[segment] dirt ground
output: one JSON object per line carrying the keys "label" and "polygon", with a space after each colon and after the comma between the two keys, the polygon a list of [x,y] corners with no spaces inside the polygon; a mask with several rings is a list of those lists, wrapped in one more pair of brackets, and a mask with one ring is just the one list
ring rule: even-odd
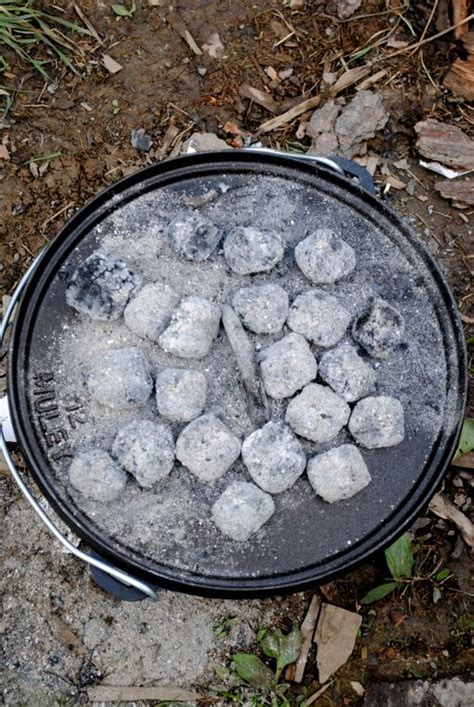
{"label": "dirt ground", "polygon": [[[9,159],[0,159],[0,203],[1,295],[8,296],[32,259],[74,211],[103,188],[140,167],[179,152],[183,142],[194,132],[211,132],[230,142],[233,136],[224,126],[231,120],[242,132],[276,148],[305,151],[311,142],[297,130],[306,115],[279,130],[258,136],[258,126],[272,114],[238,94],[242,83],[262,89],[271,81],[265,67],[294,71],[271,89],[278,114],[321,89],[322,72],[341,71],[341,57],[372,43],[389,27],[395,3],[367,0],[351,22],[337,19],[336,2],[302,2],[299,10],[277,0],[168,3],[138,1],[130,18],[115,16],[110,2],[85,0],[79,5],[102,39],[100,47],[92,37],[78,40],[84,54],[76,59],[77,76],[59,64],[48,65],[55,81],[47,82],[7,53],[10,69],[1,81],[13,95],[13,105],[0,120],[2,143],[8,147]],[[55,705],[90,704],[87,688],[102,683],[124,685],[168,684],[201,692],[203,704],[232,704],[232,696],[219,697],[215,689],[214,665],[227,664],[237,650],[258,651],[255,640],[260,626],[289,628],[300,623],[309,605],[310,593],[249,602],[212,600],[162,592],[157,602],[123,603],[103,593],[91,580],[86,569],[54,541],[23,500],[5,470],[0,470],[0,495],[2,571],[0,578],[1,689],[3,705]],[[381,554],[357,569],[320,589],[327,601],[350,610],[359,610],[364,619],[353,655],[314,705],[355,705],[363,702],[350,685],[355,680],[366,688],[377,681],[467,675],[473,666],[468,617],[472,597],[471,556],[456,527],[426,512],[414,524],[417,570],[425,578],[438,567],[448,567],[453,573],[434,603],[432,583],[426,579],[375,604],[359,607],[358,600],[388,574]],[[467,328],[473,322],[472,261],[474,246],[472,210],[454,208],[433,189],[438,177],[419,166],[413,125],[428,116],[455,124],[472,135],[473,117],[468,105],[442,88],[441,80],[459,48],[449,33],[415,53],[402,54],[387,63],[385,79],[375,85],[390,115],[387,125],[369,144],[369,153],[380,158],[374,178],[381,191],[385,191],[388,171],[411,188],[390,189],[386,197],[393,208],[406,216],[441,264],[454,291]],[[406,5],[397,35],[402,41],[421,36],[434,4],[427,3],[417,10]],[[454,466],[445,479],[444,493],[465,513],[470,512],[469,481]],[[195,54],[180,35],[183,22],[200,48],[217,31],[223,46],[219,57]],[[292,705],[319,689],[313,651],[308,661],[303,687],[292,689]],[[449,26],[448,2],[436,3],[430,34]],[[150,151],[139,151],[131,145],[131,131],[142,127],[153,141]],[[105,52],[123,66],[117,74],[110,74],[100,61]],[[78,20],[70,2],[57,4],[66,18]],[[350,87],[342,95],[349,99],[355,92]],[[362,58],[378,56],[376,47]]]}

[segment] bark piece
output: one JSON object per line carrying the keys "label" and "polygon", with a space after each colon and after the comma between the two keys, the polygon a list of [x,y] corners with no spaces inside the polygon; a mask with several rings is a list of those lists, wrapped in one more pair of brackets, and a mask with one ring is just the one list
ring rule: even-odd
{"label": "bark piece", "polygon": [[474,179],[468,179],[453,181],[448,179],[436,182],[435,187],[445,199],[451,199],[455,202],[460,202],[467,205],[474,205]]}
{"label": "bark piece", "polygon": [[358,630],[362,621],[362,617],[355,613],[323,602],[314,640],[317,645],[317,661],[320,683],[324,682],[348,660],[354,648]]}
{"label": "bark piece", "polygon": [[419,151],[423,156],[435,161],[457,168],[469,170],[474,168],[474,142],[459,127],[440,122],[433,119],[429,119],[416,123],[415,130],[418,136],[416,145]]}
{"label": "bark piece", "polygon": [[312,599],[307,613],[301,626],[302,644],[300,655],[295,665],[294,678],[294,682],[301,683],[303,679],[305,669],[311,645],[317,619],[319,615],[321,604],[321,600],[320,596],[315,594]]}

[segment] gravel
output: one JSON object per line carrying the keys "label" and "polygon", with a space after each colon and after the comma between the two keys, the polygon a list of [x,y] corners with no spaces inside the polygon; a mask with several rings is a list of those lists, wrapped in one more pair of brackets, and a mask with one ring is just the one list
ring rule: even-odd
{"label": "gravel", "polygon": [[159,343],[166,352],[188,359],[199,359],[204,357],[209,353],[212,343],[218,332],[221,313],[220,307],[209,300],[199,297],[191,296],[182,300],[172,317],[170,324],[159,338]]}
{"label": "gravel", "polygon": [[174,465],[174,440],[170,429],[161,423],[148,420],[135,420],[122,428],[115,439],[112,448],[113,455],[124,469],[130,473],[142,488],[150,488],[163,479],[170,473]]}
{"label": "gravel", "polygon": [[263,490],[273,494],[280,493],[290,488],[303,473],[306,465],[306,456],[301,444],[286,425],[281,422],[270,422],[247,437],[242,444],[242,458],[252,478]]}
{"label": "gravel", "polygon": [[125,472],[111,457],[105,450],[97,449],[92,450],[76,455],[73,460],[69,469],[69,481],[72,486],[85,496],[96,501],[107,502],[114,500],[121,495],[127,482],[127,476]]}
{"label": "gravel", "polygon": [[377,397],[368,397],[358,402],[353,411],[349,423],[349,429],[358,444],[369,449],[389,447],[399,444],[404,438],[404,415],[403,408],[399,400],[389,396],[379,396]]}
{"label": "gravel", "polygon": [[351,319],[351,314],[346,310],[335,296],[331,295],[320,289],[312,289],[298,296],[291,306],[288,318],[288,325],[294,331],[304,336],[313,343],[322,347],[330,347],[335,345],[344,335]]}
{"label": "gravel", "polygon": [[244,542],[261,528],[270,518],[274,512],[275,508],[272,497],[253,484],[246,482],[232,482],[213,505],[212,512],[212,517],[215,523],[222,533],[236,541]]}
{"label": "gravel", "polygon": [[376,300],[372,298],[368,307],[361,316],[357,318],[352,327],[352,336],[371,356],[380,359],[386,358],[402,343],[404,334],[404,321],[402,316],[395,307],[391,306],[388,302],[378,299]]}
{"label": "gravel", "polygon": [[300,242],[295,249],[295,260],[300,269],[311,282],[317,285],[332,284],[341,279],[346,277],[354,270],[356,263],[355,250],[343,240],[335,235],[330,229],[325,228],[318,230]]}
{"label": "gravel", "polygon": [[368,469],[360,452],[354,445],[344,444],[316,456],[309,460],[307,472],[308,478],[314,491],[326,501],[332,503],[350,498],[368,485],[371,479]]}
{"label": "gravel", "polygon": [[284,252],[284,245],[279,235],[271,231],[261,230],[251,227],[243,227],[239,226],[231,230],[224,241],[224,253],[226,261],[233,272],[242,275],[269,271],[282,260]]}
{"label": "gravel", "polygon": [[221,232],[213,222],[196,211],[183,211],[176,218],[172,220],[168,227],[168,238],[173,249],[178,255],[182,256],[191,261],[197,262],[201,262],[205,260],[210,256],[217,246],[221,237]]}
{"label": "gravel", "polygon": [[347,402],[353,402],[367,395],[374,390],[376,379],[376,372],[357,352],[353,345],[344,343],[322,355],[319,365],[319,374],[326,383]]}
{"label": "gravel", "polygon": [[167,419],[179,422],[188,422],[200,415],[206,404],[207,383],[205,375],[200,371],[192,369],[170,368],[165,368],[157,374],[155,385],[157,407],[160,414]]}
{"label": "gravel", "polygon": [[288,294],[281,286],[274,284],[265,284],[240,288],[235,294],[232,301],[233,307],[240,316],[245,326],[254,333],[261,334],[275,334],[280,332],[288,316],[289,304]]}
{"label": "gravel", "polygon": [[296,434],[317,443],[327,442],[335,438],[348,421],[350,414],[350,409],[346,402],[328,387],[317,384],[308,384],[288,405],[285,420]]}
{"label": "gravel", "polygon": [[142,281],[142,275],[128,268],[124,261],[108,253],[96,252],[86,259],[74,272],[66,290],[66,300],[68,304],[79,312],[88,315],[91,319],[101,321],[118,319],[122,314],[129,299],[140,288]]}
{"label": "gravel", "polygon": [[176,443],[176,457],[185,467],[201,481],[207,483],[212,483],[222,476],[239,457],[241,446],[239,438],[220,420],[213,413],[197,418],[187,425],[181,433]]}
{"label": "gravel", "polygon": [[132,348],[110,349],[98,354],[89,373],[87,381],[89,392],[93,399],[102,405],[117,409],[131,409],[143,405],[151,395],[153,384],[150,364],[140,348]]}
{"label": "gravel", "polygon": [[124,311],[124,320],[129,329],[141,338],[147,338],[157,343],[160,335],[168,325],[172,315],[180,300],[179,296],[172,287],[163,283],[151,283],[143,287],[129,302]]}
{"label": "gravel", "polygon": [[290,397],[317,376],[317,365],[316,360],[305,338],[299,334],[291,333],[260,352],[260,370],[264,387],[268,395],[275,399],[280,399]]}

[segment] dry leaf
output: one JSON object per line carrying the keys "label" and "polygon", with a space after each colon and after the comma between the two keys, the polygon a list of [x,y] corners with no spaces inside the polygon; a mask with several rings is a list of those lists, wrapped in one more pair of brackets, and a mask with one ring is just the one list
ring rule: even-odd
{"label": "dry leaf", "polygon": [[452,521],[458,528],[464,540],[471,548],[474,547],[474,526],[470,520],[452,503],[445,497],[441,494],[437,493],[430,502],[429,507],[434,514],[443,519]]}
{"label": "dry leaf", "polygon": [[317,645],[317,662],[319,674],[319,680],[322,684],[347,661],[353,651],[357,637],[357,633],[362,621],[362,617],[356,613],[348,611],[339,607],[323,603],[314,639]]}

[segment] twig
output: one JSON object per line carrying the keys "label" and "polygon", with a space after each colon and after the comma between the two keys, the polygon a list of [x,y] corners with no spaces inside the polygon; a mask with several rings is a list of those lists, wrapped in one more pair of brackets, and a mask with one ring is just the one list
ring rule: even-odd
{"label": "twig", "polygon": [[70,207],[74,206],[74,202],[72,201],[65,205],[65,206],[55,213],[45,221],[42,225],[42,231],[44,234],[44,231],[48,223],[55,219]]}
{"label": "twig", "polygon": [[306,700],[306,704],[308,707],[312,704],[329,688],[333,681],[329,681],[331,682],[328,682],[320,688],[317,692],[312,695]]}
{"label": "twig", "polygon": [[417,49],[425,44],[433,41],[459,27],[466,24],[474,18],[474,13],[473,13],[460,22],[452,25],[446,29],[428,38],[416,42],[392,53],[385,56],[374,59],[373,63],[383,60],[390,59],[412,50]]}
{"label": "twig", "polygon": [[75,11],[84,24],[89,30],[91,34],[96,40],[100,44],[102,44],[102,40],[92,24],[84,13],[78,5],[74,4],[73,6]]}
{"label": "twig", "polygon": [[321,97],[319,94],[311,98],[307,99],[291,109],[276,117],[262,123],[258,129],[257,134],[261,132],[268,132],[277,129],[290,122],[300,115],[309,110],[317,107],[321,101]]}
{"label": "twig", "polygon": [[313,597],[306,615],[301,626],[302,644],[301,651],[295,666],[294,681],[298,683],[302,682],[307,661],[312,642],[313,635],[320,609],[321,603],[321,599],[319,595],[315,594]]}
{"label": "twig", "polygon": [[423,41],[426,35],[428,29],[431,23],[439,2],[439,0],[435,0],[433,7],[427,22],[423,30],[422,34],[419,41]]}

